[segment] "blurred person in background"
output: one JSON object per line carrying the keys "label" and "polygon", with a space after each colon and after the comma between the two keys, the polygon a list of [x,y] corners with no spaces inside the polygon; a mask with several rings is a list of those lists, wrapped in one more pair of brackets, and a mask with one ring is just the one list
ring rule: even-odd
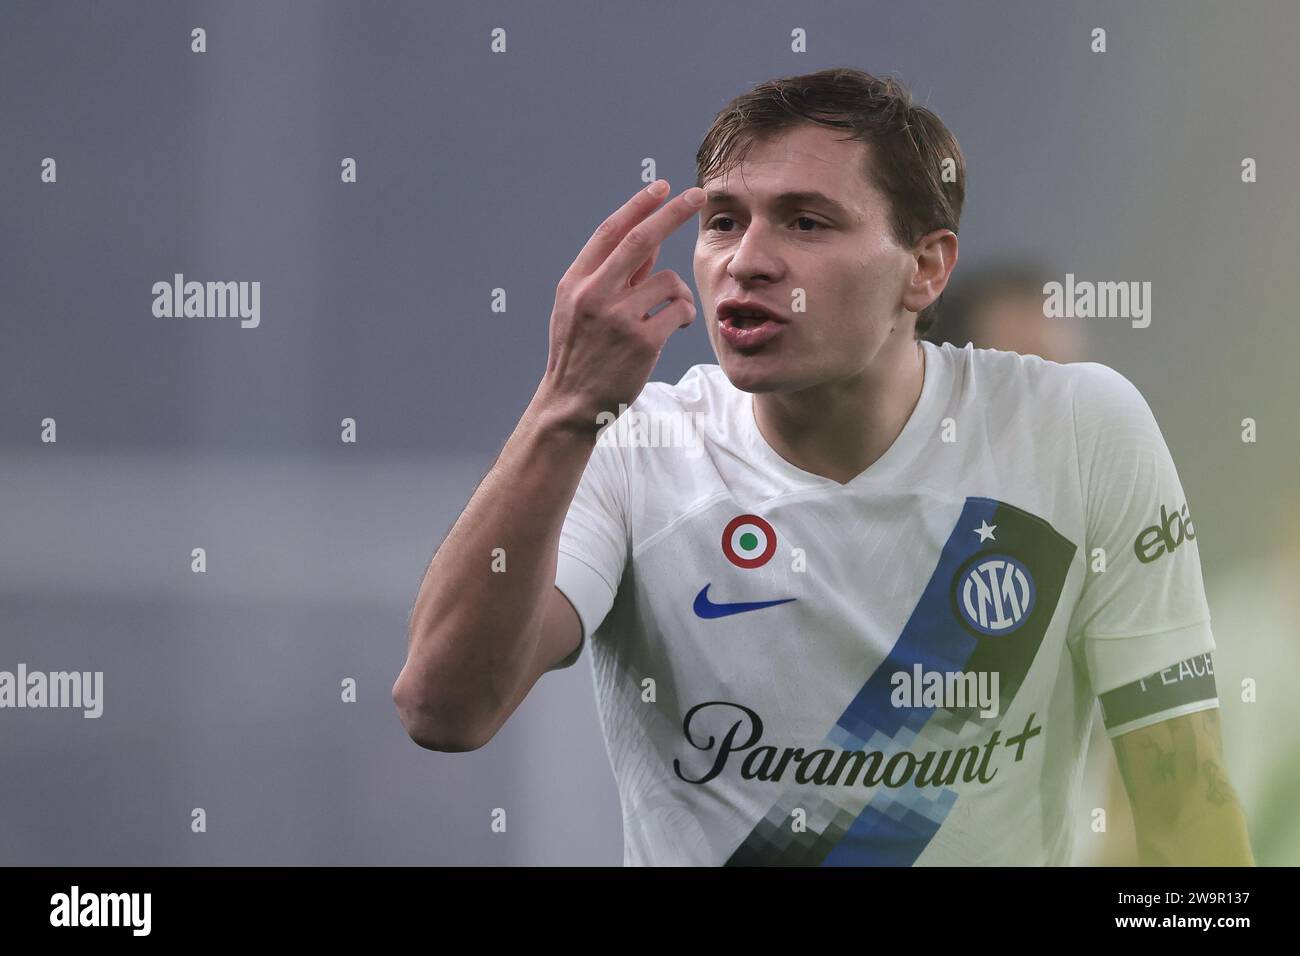
{"label": "blurred person in background", "polygon": [[959,348],[971,343],[975,348],[988,348],[1037,356],[1062,364],[1085,360],[1085,341],[1081,325],[1075,320],[1046,318],[1043,313],[1044,285],[1053,278],[1047,270],[1033,262],[1007,261],[954,278],[941,298],[937,317],[926,337],[936,344],[950,342]]}

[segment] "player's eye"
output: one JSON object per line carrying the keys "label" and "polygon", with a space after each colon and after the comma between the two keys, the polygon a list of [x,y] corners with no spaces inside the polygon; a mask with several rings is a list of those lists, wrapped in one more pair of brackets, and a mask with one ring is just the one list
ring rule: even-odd
{"label": "player's eye", "polygon": [[[722,221],[735,222],[730,216],[720,215],[715,217],[706,225],[706,229],[715,229],[729,233],[730,229],[718,229],[717,224]],[[820,229],[826,228],[824,224],[808,216],[799,216],[795,221],[800,223],[807,222]],[[799,228],[797,231],[806,232],[816,230]]]}

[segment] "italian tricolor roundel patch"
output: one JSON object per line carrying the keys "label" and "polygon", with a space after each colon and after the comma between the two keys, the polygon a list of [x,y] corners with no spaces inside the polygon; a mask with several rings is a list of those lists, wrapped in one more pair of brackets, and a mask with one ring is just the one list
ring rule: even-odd
{"label": "italian tricolor roundel patch", "polygon": [[729,561],[740,568],[751,569],[760,567],[768,562],[776,552],[776,534],[772,526],[761,517],[750,513],[734,517],[727,525],[722,536],[722,549]]}

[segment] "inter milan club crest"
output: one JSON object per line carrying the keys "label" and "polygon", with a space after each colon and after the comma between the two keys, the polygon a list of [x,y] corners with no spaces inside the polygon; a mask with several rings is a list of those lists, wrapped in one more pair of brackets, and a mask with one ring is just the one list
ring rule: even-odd
{"label": "inter milan club crest", "polygon": [[722,548],[725,555],[732,564],[743,569],[753,569],[763,566],[772,558],[776,550],[776,534],[770,523],[757,515],[745,514],[733,518],[727,525],[722,536]]}
{"label": "inter milan club crest", "polygon": [[1005,553],[982,552],[964,564],[954,578],[952,592],[953,604],[960,619],[975,633],[985,636],[999,636],[1015,632],[1032,612],[1036,599],[1036,586],[1031,572],[1025,563]]}

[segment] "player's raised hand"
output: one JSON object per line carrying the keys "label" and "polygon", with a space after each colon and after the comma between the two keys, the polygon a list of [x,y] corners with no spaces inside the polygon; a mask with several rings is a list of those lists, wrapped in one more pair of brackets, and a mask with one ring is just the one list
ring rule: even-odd
{"label": "player's raised hand", "polygon": [[[669,334],[692,323],[696,314],[693,292],[684,280],[670,269],[648,275],[664,239],[697,213],[704,200],[704,191],[693,186],[659,208],[662,197],[668,193],[668,183],[659,180],[635,195],[598,227],[558,284],[551,320],[548,366],[539,391],[571,422],[590,426],[593,433],[599,428],[597,416],[603,411],[618,411],[619,404],[631,404],[643,390]],[[669,303],[653,316],[647,314],[665,301]]]}

